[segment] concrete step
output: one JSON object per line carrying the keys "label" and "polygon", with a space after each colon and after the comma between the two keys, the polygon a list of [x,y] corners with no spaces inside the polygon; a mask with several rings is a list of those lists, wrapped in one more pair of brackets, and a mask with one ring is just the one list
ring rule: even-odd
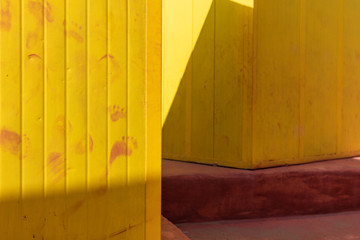
{"label": "concrete step", "polygon": [[224,221],[213,222],[177,224],[177,226],[192,240],[360,240],[360,211],[355,212],[350,212],[322,215],[310,215],[306,216],[290,217],[264,219],[248,220]]}
{"label": "concrete step", "polygon": [[162,211],[164,216],[174,223],[215,221],[223,220],[260,218],[298,215],[331,213],[356,210],[360,210],[360,158],[351,158],[313,163],[300,165],[257,170],[243,170],[164,160],[163,165],[162,196]]}

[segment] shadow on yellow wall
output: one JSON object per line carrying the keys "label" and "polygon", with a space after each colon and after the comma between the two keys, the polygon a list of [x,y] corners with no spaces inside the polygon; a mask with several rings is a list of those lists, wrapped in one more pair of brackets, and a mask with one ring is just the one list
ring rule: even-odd
{"label": "shadow on yellow wall", "polygon": [[252,88],[252,37],[253,1],[208,0],[196,1],[188,0],[180,4],[175,1],[168,0],[164,2],[163,64],[163,158],[196,161],[207,163],[214,163],[214,159],[221,159],[221,161],[236,161],[251,153],[248,149],[242,149],[242,141],[250,141],[251,103],[252,99],[247,90]]}
{"label": "shadow on yellow wall", "polygon": [[[165,4],[164,57],[164,114],[172,103],[172,90],[178,89],[163,127],[163,157],[171,159],[193,161],[244,168],[259,168],[354,156],[360,155],[360,99],[359,94],[360,60],[360,35],[358,29],[360,2],[348,0],[318,0],[314,1],[302,0],[289,1],[285,0],[270,1],[266,0],[256,0],[253,8],[241,4],[237,1],[216,0],[186,1],[187,6],[179,10],[175,1],[168,0]],[[202,18],[204,9],[208,9],[206,17]],[[182,65],[184,59],[188,60],[186,68]]]}

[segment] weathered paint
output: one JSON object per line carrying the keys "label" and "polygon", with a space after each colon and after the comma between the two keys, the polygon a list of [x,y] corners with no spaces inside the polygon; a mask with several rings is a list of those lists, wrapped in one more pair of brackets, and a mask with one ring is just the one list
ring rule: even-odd
{"label": "weathered paint", "polygon": [[[258,168],[358,155],[360,150],[359,84],[357,80],[360,76],[358,69],[360,65],[357,43],[360,37],[356,29],[356,24],[360,19],[356,13],[360,6],[360,2],[349,0],[316,1],[302,0],[290,1],[282,0],[273,1],[256,0],[251,4],[240,1],[218,0],[200,2],[194,1],[184,10],[180,9],[176,1],[167,0],[164,7],[165,24],[164,37],[164,112],[168,111],[164,124],[164,135],[163,154],[164,158],[198,162],[244,168]],[[177,15],[171,14],[174,8],[185,12],[184,17],[193,32],[175,28]],[[189,57],[185,65],[180,66],[184,61],[169,55],[178,50],[173,50],[175,46],[182,49]],[[203,9],[209,9],[206,15],[197,11],[199,3]],[[177,87],[174,95],[168,88]],[[169,102],[173,102],[171,108],[167,106]]]}
{"label": "weathered paint", "polygon": [[160,169],[161,137],[161,33],[161,1],[93,0],[62,1],[58,0],[28,0],[16,1],[0,0],[0,27],[0,236],[5,239],[148,239],[160,239]]}

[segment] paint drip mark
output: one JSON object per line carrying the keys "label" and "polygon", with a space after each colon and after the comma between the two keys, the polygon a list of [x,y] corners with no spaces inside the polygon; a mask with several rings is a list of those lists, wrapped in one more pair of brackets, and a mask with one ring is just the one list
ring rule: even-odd
{"label": "paint drip mark", "polygon": [[9,0],[5,0],[1,5],[2,7],[0,10],[0,23],[1,29],[6,31],[10,31],[11,27],[11,22],[12,18],[10,10],[10,2]]}
{"label": "paint drip mark", "polygon": [[121,108],[120,107],[116,105],[113,105],[113,107],[110,106],[109,109],[110,116],[112,121],[115,122],[119,120],[121,118],[126,118],[126,112],[124,108],[119,109]]}
{"label": "paint drip mark", "polygon": [[27,135],[28,134],[24,134],[23,137],[23,157],[24,159],[28,157],[30,153],[31,148],[31,144],[30,139]]}
{"label": "paint drip mark", "polygon": [[28,59],[40,59],[41,60],[42,59],[39,55],[35,54],[30,54],[29,56],[28,54]]}
{"label": "paint drip mark", "polygon": [[107,58],[109,58],[113,60],[114,58],[114,56],[110,54],[105,54],[104,56],[99,59],[99,61],[103,60]]}
{"label": "paint drip mark", "polygon": [[[42,70],[43,65],[42,61],[42,57],[41,57],[37,54],[29,54],[28,57],[29,63],[30,63],[37,67],[38,70]],[[34,89],[33,93],[35,93],[39,91],[40,88],[38,87],[35,89]],[[40,83],[38,83],[38,85],[39,87]],[[34,96],[36,94],[32,95]]]}
{"label": "paint drip mark", "polygon": [[94,145],[93,140],[92,136],[89,136],[89,151],[92,152],[93,150],[93,143]]}
{"label": "paint drip mark", "polygon": [[61,218],[63,221],[64,223],[65,221],[69,216],[77,211],[85,204],[86,200],[87,199],[84,199],[76,202],[66,210],[62,213]]}
{"label": "paint drip mark", "polygon": [[45,18],[46,18],[48,22],[52,22],[54,21],[54,17],[52,15],[52,8],[51,4],[47,1],[46,0],[45,13]]}
{"label": "paint drip mark", "polygon": [[127,141],[124,136],[123,136],[121,141],[118,141],[114,143],[111,150],[110,157],[109,162],[110,160],[110,166],[118,157],[123,156],[131,156],[133,152],[134,149],[137,149],[138,145],[137,141],[133,137],[129,137],[128,136]]}
{"label": "paint drip mark", "polygon": [[64,161],[63,154],[62,154],[58,152],[52,152],[48,155],[47,162],[47,163],[50,168],[50,169],[55,176],[55,180],[57,181],[64,177],[63,172],[64,174]]}
{"label": "paint drip mark", "polygon": [[65,119],[64,115],[60,115],[55,119],[54,128],[57,130],[61,133],[64,133],[65,131],[64,121]]}
{"label": "paint drip mark", "polygon": [[[71,23],[70,28],[72,29],[65,30],[65,35],[76,40],[76,41],[81,43],[85,41],[84,40],[83,36],[79,33],[81,30],[83,28],[76,23]],[[64,24],[66,25],[65,21]]]}
{"label": "paint drip mark", "polygon": [[122,233],[126,233],[125,232],[130,230],[134,228],[138,225],[140,224],[135,224],[137,225],[129,225],[128,227],[124,227],[124,228],[118,231],[111,234],[110,235],[109,237],[112,238],[122,234]]}
{"label": "paint drip mark", "polygon": [[73,30],[68,30],[66,33],[67,36],[76,40],[77,41],[82,43],[84,40],[82,36],[80,34]]}
{"label": "paint drip mark", "polygon": [[75,148],[75,152],[78,154],[84,154],[86,151],[86,145],[85,141],[81,140],[83,141],[79,141],[76,145]]}
{"label": "paint drip mark", "polygon": [[101,186],[103,187],[100,187],[94,191],[95,194],[99,196],[105,195],[107,191],[107,187],[105,186]]}
{"label": "paint drip mark", "polygon": [[35,46],[38,40],[38,35],[35,33],[29,33],[26,40],[26,47],[29,49]]}
{"label": "paint drip mark", "polygon": [[72,125],[70,121],[68,121],[68,130],[70,133],[73,129]]}
{"label": "paint drip mark", "polygon": [[37,19],[39,24],[43,25],[44,14],[46,19],[49,22],[53,22],[54,20],[54,19],[51,12],[52,12],[52,7],[50,3],[49,2],[45,2],[45,6],[42,2],[35,1],[31,1],[28,3],[28,7],[30,11]]}
{"label": "paint drip mark", "polygon": [[110,54],[105,54],[104,56],[99,59],[99,62],[103,60],[108,58],[114,67],[118,67],[119,65],[114,56]]}
{"label": "paint drip mark", "polygon": [[12,153],[10,154],[18,155],[20,151],[21,140],[20,135],[15,132],[6,129],[2,129],[0,135],[0,144],[1,148],[8,152]]}

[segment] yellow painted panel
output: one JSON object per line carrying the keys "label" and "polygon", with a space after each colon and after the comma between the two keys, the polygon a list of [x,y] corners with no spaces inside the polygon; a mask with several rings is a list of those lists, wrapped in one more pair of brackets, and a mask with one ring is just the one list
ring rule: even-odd
{"label": "yellow painted panel", "polygon": [[128,93],[127,110],[127,119],[128,121],[127,136],[124,140],[127,144],[127,154],[128,168],[127,183],[129,187],[128,196],[133,201],[129,205],[127,222],[129,225],[127,232],[129,239],[142,239],[145,235],[145,190],[145,174],[146,168],[144,160],[144,156],[146,156],[146,134],[146,125],[145,118],[140,116],[145,116],[146,112],[146,96],[143,94],[146,89],[146,28],[146,1],[128,1],[128,39],[129,43],[128,48],[128,78],[127,89]]}
{"label": "yellow painted panel", "polygon": [[[238,166],[244,166],[251,163],[240,163],[235,160],[244,156],[251,157],[251,150],[247,147],[241,147],[242,141],[251,139],[252,111],[252,98],[251,94],[252,84],[251,78],[252,74],[252,28],[253,10],[248,1],[209,0],[195,1],[187,1],[185,6],[183,2],[177,2],[170,0],[165,0],[163,11],[164,20],[163,31],[163,49],[164,53],[163,66],[163,158],[209,163],[223,163],[227,161]],[[238,103],[243,101],[247,104],[243,106]]]}
{"label": "yellow painted panel", "polygon": [[62,239],[66,240],[77,239],[160,239],[161,87],[161,1],[149,1],[81,0],[75,1],[47,0],[33,0],[15,1],[1,0],[0,5],[1,9],[0,42],[0,198],[0,235],[7,239]]}
{"label": "yellow painted panel", "polygon": [[190,153],[192,157],[199,158],[206,160],[212,158],[214,142],[213,140],[214,132],[212,127],[214,119],[214,109],[213,105],[214,101],[214,57],[215,19],[215,6],[212,0],[193,1],[193,49],[190,61],[192,64],[192,77],[187,79],[190,80],[191,87],[190,91],[191,95],[189,100],[191,103],[191,111],[187,113],[191,119],[190,129],[191,129]]}
{"label": "yellow painted panel", "polygon": [[[22,24],[21,28],[22,32],[22,51],[21,55],[22,59],[22,104],[21,115],[22,125],[21,129],[22,133],[22,155],[21,178],[25,180],[21,183],[22,205],[22,214],[26,220],[23,223],[23,239],[30,239],[34,234],[36,238],[40,233],[41,235],[45,215],[44,202],[44,158],[44,101],[43,97],[44,87],[44,36],[42,3],[29,0],[22,1]],[[31,34],[37,36],[37,40],[32,44],[27,44],[27,41]],[[24,146],[26,141],[30,143],[28,147]]]}
{"label": "yellow painted panel", "polygon": [[343,68],[342,75],[343,73],[342,102],[342,108],[340,111],[342,117],[341,134],[341,139],[342,139],[339,151],[343,153],[351,152],[356,153],[359,151],[360,139],[360,128],[358,127],[360,123],[360,108],[358,107],[360,103],[360,94],[359,96],[360,83],[359,79],[360,73],[360,48],[359,44],[360,38],[358,23],[360,19],[358,12],[360,9],[360,1],[348,0],[343,2],[343,12],[347,14],[343,14],[343,41],[342,46],[338,46],[343,50]]}
{"label": "yellow painted panel", "polygon": [[23,239],[23,233],[19,233],[13,226],[18,226],[23,229],[23,220],[21,210],[21,204],[18,203],[21,198],[21,128],[21,50],[21,29],[21,21],[20,17],[21,13],[21,7],[20,2],[0,1],[0,6],[1,12],[0,19],[1,23],[0,28],[0,125],[1,127],[0,138],[0,231],[4,239],[10,239],[19,240]]}
{"label": "yellow painted panel", "polygon": [[300,61],[299,32],[299,12],[300,1],[291,1],[291,2],[279,0],[274,4],[269,1],[258,0],[257,2],[257,16],[256,71],[254,102],[254,164],[265,166],[275,161],[295,158],[298,154],[299,94]]}
{"label": "yellow painted panel", "polygon": [[[163,147],[164,155],[170,154],[178,156],[180,155],[184,156],[186,151],[190,153],[190,142],[191,138],[190,123],[191,118],[188,114],[191,110],[191,104],[186,104],[185,101],[189,101],[189,97],[191,96],[191,92],[187,91],[187,88],[191,87],[191,70],[192,64],[190,58],[192,50],[192,26],[193,22],[192,13],[192,0],[186,0],[181,2],[174,0],[163,0],[164,22],[163,20],[164,36],[163,49],[164,53],[163,72],[163,126]],[[188,115],[188,121],[185,120]]]}
{"label": "yellow painted panel", "polygon": [[[108,73],[108,112],[108,155],[109,163],[107,180],[109,187],[109,197],[107,210],[109,218],[115,221],[108,221],[108,231],[110,236],[117,240],[125,240],[129,238],[127,233],[129,213],[129,202],[126,188],[127,184],[128,166],[128,160],[125,148],[126,144],[124,140],[127,136],[127,63],[127,20],[128,16],[127,11],[127,1],[110,0],[108,7],[109,14],[108,49],[108,53],[103,61],[107,61]],[[122,228],[124,233],[117,234]],[[121,153],[117,151],[123,149]],[[118,204],[119,201],[123,204]]]}
{"label": "yellow painted panel", "polygon": [[159,239],[161,234],[161,217],[159,214],[161,211],[161,179],[158,177],[161,176],[161,162],[157,160],[161,158],[161,138],[162,120],[161,115],[162,107],[161,103],[162,93],[162,86],[161,82],[162,78],[162,68],[158,67],[162,65],[162,0],[152,0],[147,6],[147,18],[146,20],[148,25],[146,38],[147,40],[147,68],[146,97],[147,104],[146,113],[147,120],[146,125],[146,135],[147,137],[146,148],[146,218],[145,233],[146,239],[153,240]]}
{"label": "yellow painted panel", "polygon": [[[338,20],[338,8],[337,0],[325,1],[307,1],[305,11],[306,34],[305,43],[306,44],[304,69],[305,73],[304,88],[304,151],[304,156],[315,156],[320,155],[335,154],[337,150],[337,94],[339,89],[337,87],[337,64],[338,54],[337,50],[338,34],[338,28],[337,24]],[[326,3],[326,8],[323,7]]]}
{"label": "yellow painted panel", "polygon": [[[358,94],[359,62],[357,43],[359,39],[357,28],[359,4],[353,0],[310,1],[306,0],[287,1],[283,0],[270,1],[264,0],[247,1],[235,0],[213,0],[214,15],[197,15],[197,8],[208,9],[209,1],[192,1],[192,26],[193,36],[201,29],[193,44],[192,55],[188,55],[188,62],[176,60],[174,52],[188,52],[188,48],[183,47],[184,41],[178,37],[170,38],[166,36],[178,36],[173,32],[183,19],[167,10],[166,3],[175,4],[169,0],[165,2],[164,14],[165,28],[163,29],[165,58],[163,64],[164,89],[163,98],[168,105],[163,107],[164,115],[163,124],[163,157],[165,158],[244,168],[259,168],[352,156],[360,154]],[[199,85],[214,71],[214,84],[212,90]],[[169,73],[175,69],[185,69],[191,73],[192,79]],[[213,154],[203,147],[209,145],[213,140]],[[214,32],[208,27],[214,17]],[[170,30],[166,27],[168,22],[172,23]],[[212,122],[208,120],[212,113],[214,117]],[[195,64],[195,57],[202,60]],[[188,12],[178,7],[182,13]],[[211,60],[214,67],[209,68]]]}
{"label": "yellow painted panel", "polygon": [[58,217],[66,210],[66,201],[65,196],[66,192],[65,183],[65,156],[66,152],[65,143],[65,95],[65,57],[64,53],[65,45],[64,28],[63,22],[65,11],[65,7],[61,0],[48,1],[49,6],[58,6],[52,10],[48,18],[44,23],[44,75],[45,79],[44,86],[44,110],[45,114],[44,119],[44,136],[45,140],[44,144],[45,150],[44,154],[45,168],[45,199],[46,219],[47,225],[45,225],[43,234],[45,239],[66,239],[66,235],[63,229],[59,227],[55,229],[51,226],[63,226],[62,219]]}
{"label": "yellow painted panel", "polygon": [[88,38],[87,45],[87,55],[88,67],[87,71],[88,77],[88,122],[86,151],[88,156],[87,161],[87,169],[88,179],[87,183],[88,195],[87,215],[88,221],[88,227],[87,229],[88,235],[95,239],[106,238],[106,228],[109,220],[107,217],[108,212],[107,208],[109,207],[106,196],[107,188],[107,179],[104,175],[108,170],[108,112],[107,77],[109,58],[107,54],[108,50],[107,40],[108,36],[107,17],[107,12],[108,6],[107,1],[89,0],[87,3],[88,10],[87,29]]}
{"label": "yellow painted panel", "polygon": [[[251,99],[249,99],[247,92],[252,70],[251,60],[248,55],[251,48],[251,36],[249,32],[252,28],[251,22],[253,9],[235,2],[226,0],[217,0],[215,7],[216,11],[215,16],[216,21],[215,24],[215,59],[214,63],[215,69],[214,102],[214,158],[215,162],[221,164],[222,161],[229,162],[238,166],[247,167],[249,164],[245,161],[236,161],[236,159],[243,160],[243,155],[247,155],[247,149],[242,146],[251,142],[251,132],[246,131],[251,128],[251,121],[247,121],[251,115],[247,108],[247,104],[241,104],[243,101],[251,106]],[[250,143],[247,148],[252,145]]]}

